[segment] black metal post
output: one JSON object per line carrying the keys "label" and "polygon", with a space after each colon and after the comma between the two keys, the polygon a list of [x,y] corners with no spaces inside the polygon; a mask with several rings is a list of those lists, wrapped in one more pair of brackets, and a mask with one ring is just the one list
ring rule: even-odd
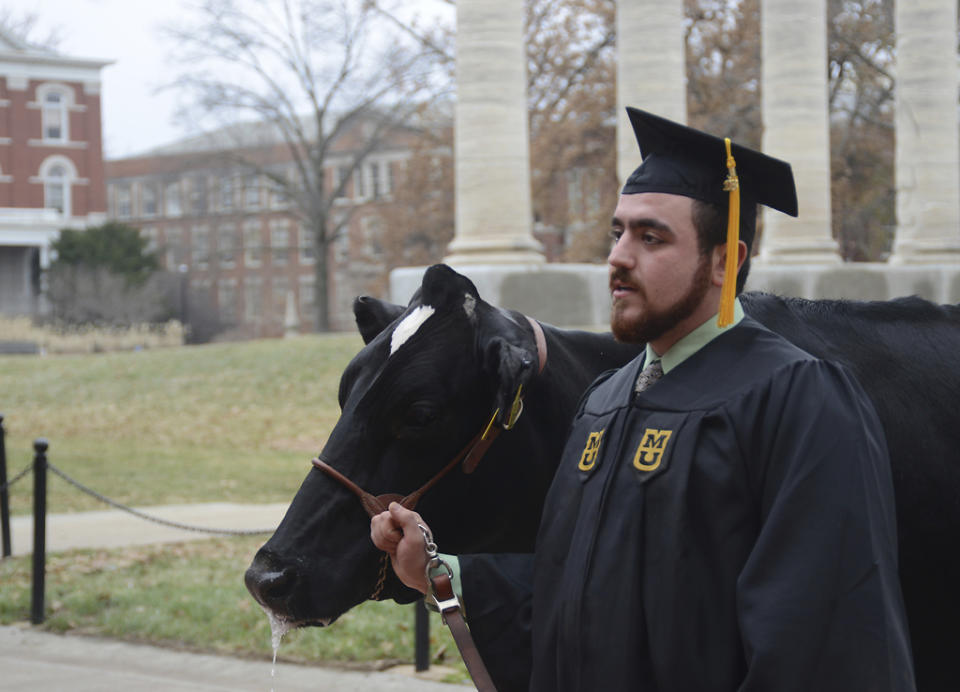
{"label": "black metal post", "polygon": [[46,452],[48,448],[48,443],[46,439],[40,438],[34,441],[35,452],[33,469],[34,473],[34,530],[33,553],[33,576],[31,606],[31,624],[42,624],[44,620],[45,556],[46,485],[47,463]]}
{"label": "black metal post", "polygon": [[428,670],[430,665],[429,622],[429,614],[425,606],[424,599],[420,597],[415,604],[415,669],[419,672]]}
{"label": "black metal post", "polygon": [[0,534],[2,534],[2,554],[0,557],[4,558],[11,555],[10,521],[9,498],[7,483],[8,479],[7,474],[5,444],[5,432],[3,426],[4,415],[0,413]]}

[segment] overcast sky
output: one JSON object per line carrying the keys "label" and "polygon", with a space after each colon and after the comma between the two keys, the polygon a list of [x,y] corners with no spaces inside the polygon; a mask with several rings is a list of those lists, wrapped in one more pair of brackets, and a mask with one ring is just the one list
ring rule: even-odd
{"label": "overcast sky", "polygon": [[11,10],[17,17],[30,12],[38,16],[37,38],[42,38],[56,28],[61,39],[57,50],[70,56],[113,60],[102,72],[102,95],[104,155],[109,158],[126,156],[175,140],[184,134],[173,122],[176,100],[172,93],[157,93],[157,88],[171,77],[166,58],[170,41],[162,36],[158,25],[174,19],[182,12],[183,0],[3,0],[3,8]]}
{"label": "overcast sky", "polygon": [[[102,70],[102,100],[104,155],[107,159],[132,155],[190,134],[175,124],[176,95],[169,91],[158,91],[159,87],[172,80],[175,67],[167,61],[173,47],[170,40],[164,36],[159,27],[183,16],[191,0],[0,0],[0,7],[18,17],[28,13],[37,15],[38,21],[34,37],[41,39],[55,29],[60,39],[57,51],[75,57],[94,58],[114,61]],[[402,5],[431,5],[424,0],[405,1]]]}

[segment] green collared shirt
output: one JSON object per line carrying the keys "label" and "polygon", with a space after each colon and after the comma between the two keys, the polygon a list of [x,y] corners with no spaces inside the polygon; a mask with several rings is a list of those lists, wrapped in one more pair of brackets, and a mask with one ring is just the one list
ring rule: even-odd
{"label": "green collared shirt", "polygon": [[652,363],[659,358],[665,375],[722,333],[736,325],[743,319],[744,313],[738,297],[734,302],[734,316],[733,323],[726,327],[718,327],[716,314],[675,343],[665,354],[659,356],[648,342],[646,348],[645,363]]}
{"label": "green collared shirt", "polygon": [[[651,363],[659,359],[665,375],[725,331],[740,323],[745,316],[738,297],[734,302],[734,318],[732,324],[726,327],[718,327],[716,314],[679,340],[664,355],[658,355],[648,343],[646,347],[645,363]],[[462,593],[462,585],[459,559],[455,555],[440,554],[441,558],[448,563],[453,574],[452,585],[457,596],[461,602],[461,608],[465,614]],[[436,610],[435,606],[427,596],[426,602],[431,609]]]}

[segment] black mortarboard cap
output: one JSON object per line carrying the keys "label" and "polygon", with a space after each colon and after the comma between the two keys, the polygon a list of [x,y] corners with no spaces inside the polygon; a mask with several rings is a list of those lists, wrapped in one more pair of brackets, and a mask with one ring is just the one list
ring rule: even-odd
{"label": "black mortarboard cap", "polygon": [[[728,211],[728,245],[742,239],[750,249],[755,236],[757,203],[794,216],[798,214],[796,191],[790,164],[746,147],[638,109],[628,107],[627,112],[644,161],[628,178],[622,190],[623,194],[658,192],[680,195],[715,204]],[[728,324],[732,316],[735,276],[735,253],[727,253],[728,272],[725,279],[720,309],[720,325]]]}
{"label": "black mortarboard cap", "polygon": [[[729,196],[724,184],[728,174],[726,149],[724,139],[629,106],[627,112],[638,142],[643,162],[628,178],[622,193],[661,192],[686,196],[727,208]],[[761,204],[793,216],[798,214],[796,191],[790,164],[746,147],[732,143],[731,152],[735,160],[741,197],[741,212],[740,237],[751,247],[755,231],[755,206]]]}

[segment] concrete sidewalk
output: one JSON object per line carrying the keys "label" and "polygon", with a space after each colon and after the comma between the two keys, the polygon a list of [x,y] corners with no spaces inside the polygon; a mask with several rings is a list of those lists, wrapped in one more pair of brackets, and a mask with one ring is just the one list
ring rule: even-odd
{"label": "concrete sidewalk", "polygon": [[[410,665],[383,672],[356,672],[278,662],[274,679],[269,662],[185,652],[76,635],[57,635],[36,630],[26,625],[0,626],[0,692],[27,690],[34,692],[91,692],[123,690],[127,692],[208,692],[217,691],[298,692],[308,690],[426,692],[452,692],[468,688],[430,681],[443,671],[433,666],[426,675],[414,674]],[[118,510],[47,515],[46,550],[52,552],[83,548],[106,548],[175,542],[208,538],[209,534],[167,527]],[[208,528],[273,530],[282,518],[288,504],[248,505],[225,503],[200,504],[137,508],[150,516]],[[33,526],[31,516],[16,516],[11,521],[12,553],[19,556],[32,552]]]}
{"label": "concrete sidewalk", "polygon": [[[49,514],[46,519],[46,550],[52,552],[81,548],[106,548],[175,542],[210,538],[211,534],[168,527],[119,510],[55,514]],[[279,523],[290,503],[260,504],[202,503],[198,504],[145,507],[135,508],[147,514],[171,521],[208,528],[236,530],[274,530]],[[33,517],[20,515],[11,518],[11,546],[13,555],[30,554],[33,543]],[[270,534],[263,534],[264,542]]]}
{"label": "concrete sidewalk", "polygon": [[271,677],[271,662],[184,652],[80,636],[65,636],[37,631],[27,626],[0,626],[0,691],[63,692],[210,692],[220,691],[293,692],[324,690],[343,692],[379,691],[400,692],[456,692],[472,688],[435,682],[419,677],[391,672],[358,672],[297,665],[283,662],[276,664],[276,677]]}

